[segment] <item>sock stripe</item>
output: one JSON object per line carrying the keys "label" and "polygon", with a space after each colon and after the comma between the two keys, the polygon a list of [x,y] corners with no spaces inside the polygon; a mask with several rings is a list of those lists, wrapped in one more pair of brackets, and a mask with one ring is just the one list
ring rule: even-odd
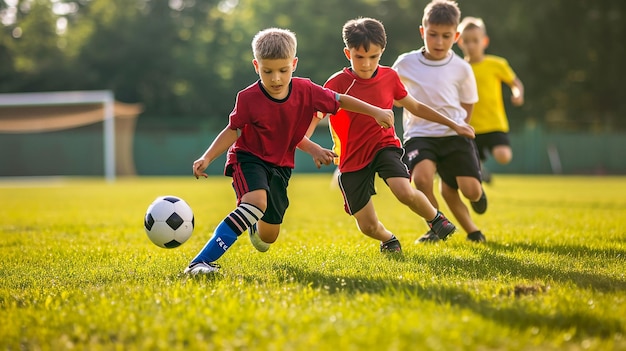
{"label": "sock stripe", "polygon": [[225,221],[228,225],[236,234],[238,236],[259,220],[263,216],[263,212],[257,207],[251,204],[247,203],[242,203],[225,218]]}
{"label": "sock stripe", "polygon": [[241,203],[239,207],[255,219],[258,220],[264,215],[263,211],[262,211],[257,207],[249,203]]}

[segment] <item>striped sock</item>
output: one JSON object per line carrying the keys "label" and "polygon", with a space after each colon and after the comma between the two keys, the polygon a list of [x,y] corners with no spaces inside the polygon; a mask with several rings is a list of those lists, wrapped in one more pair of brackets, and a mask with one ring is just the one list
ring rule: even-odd
{"label": "striped sock", "polygon": [[199,253],[192,261],[192,263],[199,262],[213,262],[220,258],[237,239],[240,235],[259,220],[265,214],[260,209],[253,205],[248,203],[241,203],[238,207],[222,220],[215,230],[213,235]]}

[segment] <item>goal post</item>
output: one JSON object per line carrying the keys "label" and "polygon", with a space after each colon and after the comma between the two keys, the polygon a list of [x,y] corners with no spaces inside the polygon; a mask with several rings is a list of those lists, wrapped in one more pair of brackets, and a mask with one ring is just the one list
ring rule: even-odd
{"label": "goal post", "polygon": [[[0,133],[35,133],[64,130],[98,122],[103,122],[103,147],[104,175],[107,181],[114,181],[116,177],[116,103],[113,92],[109,90],[98,90],[94,91],[70,91],[50,92],[14,93],[0,94]],[[46,116],[39,116],[34,119],[23,118],[18,114],[12,117],[11,112],[4,113],[4,109],[13,110],[22,108],[35,107],[44,108],[48,106],[56,108],[67,106],[78,106],[81,105],[92,105],[103,107],[94,113],[75,116],[69,114],[60,114],[53,118],[46,118]],[[141,111],[138,107],[129,113],[123,112],[134,117]]]}

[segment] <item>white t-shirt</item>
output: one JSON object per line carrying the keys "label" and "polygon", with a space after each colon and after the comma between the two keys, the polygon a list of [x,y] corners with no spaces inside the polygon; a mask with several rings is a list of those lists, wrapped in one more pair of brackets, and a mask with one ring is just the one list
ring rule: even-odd
{"label": "white t-shirt", "polygon": [[[419,101],[454,120],[458,123],[463,123],[467,115],[466,110],[462,108],[461,103],[472,104],[478,102],[478,96],[476,82],[471,66],[451,50],[445,59],[434,61],[426,59],[423,54],[423,48],[400,55],[392,67],[397,71],[409,94]],[[403,109],[403,124],[404,132],[403,136],[405,141],[413,137],[440,137],[458,135],[453,130],[446,126],[417,117],[410,113],[407,109]]]}

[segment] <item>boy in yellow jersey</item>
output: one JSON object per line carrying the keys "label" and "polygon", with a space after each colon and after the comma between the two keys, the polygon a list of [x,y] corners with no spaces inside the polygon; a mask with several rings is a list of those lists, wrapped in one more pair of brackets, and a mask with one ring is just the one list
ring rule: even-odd
{"label": "boy in yellow jersey", "polygon": [[[465,60],[469,62],[474,73],[478,90],[479,101],[475,104],[469,124],[474,127],[476,135],[475,141],[481,162],[486,161],[489,152],[499,164],[508,164],[513,156],[508,135],[509,127],[502,96],[502,82],[510,87],[512,92],[511,101],[514,106],[521,106],[524,101],[524,88],[522,83],[510,66],[506,59],[497,56],[484,54],[489,42],[484,23],[481,18],[471,17],[465,17],[461,22],[458,30],[461,34],[458,43],[464,54]],[[482,177],[485,182],[490,182],[490,176],[483,167]]]}

